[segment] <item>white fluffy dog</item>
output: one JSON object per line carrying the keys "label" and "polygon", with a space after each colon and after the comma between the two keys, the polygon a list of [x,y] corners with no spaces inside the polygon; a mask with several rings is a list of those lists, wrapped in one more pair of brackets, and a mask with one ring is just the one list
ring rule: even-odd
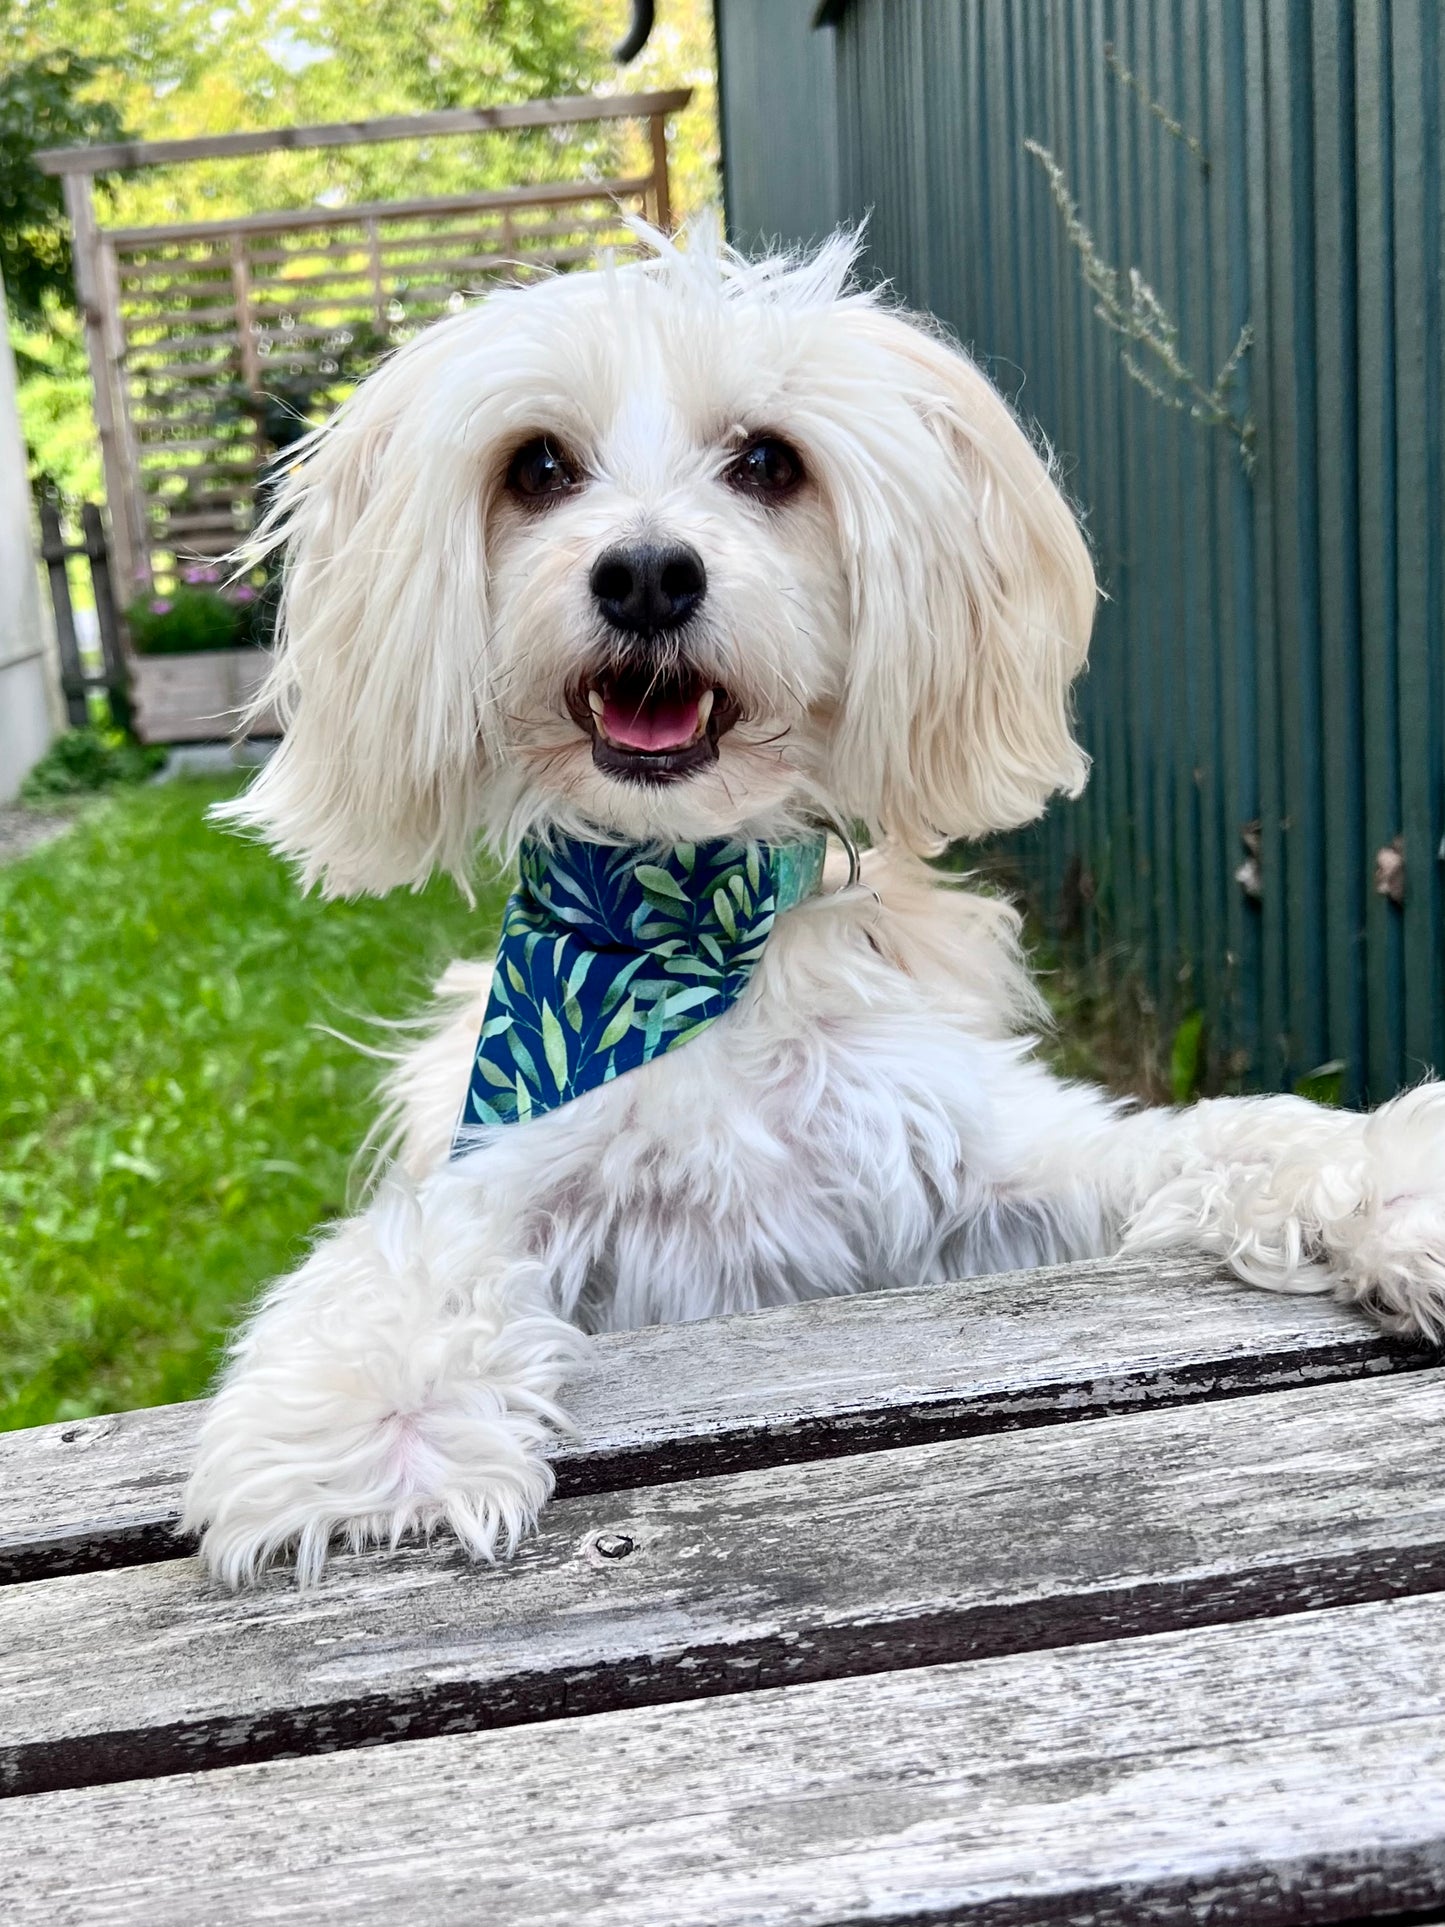
{"label": "white fluffy dog", "polygon": [[821,890],[778,917],[743,996],[691,1040],[543,1114],[481,1130],[449,1156],[488,997],[488,967],[458,963],[443,980],[444,1019],[392,1078],[397,1158],[366,1211],[326,1233],[301,1268],[271,1290],[235,1347],[205,1425],[186,1513],[212,1573],[235,1585],[287,1552],[314,1579],[335,1540],[355,1547],[445,1525],[479,1559],[510,1550],[546,1500],[559,1392],[593,1332],[1178,1243],[1221,1256],[1251,1284],[1359,1302],[1392,1331],[1438,1339],[1445,1328],[1445,1086],[1423,1085],[1366,1117],[1277,1096],[1142,1112],[1050,1075],[1021,1033],[1041,1017],[1007,908],[943,883],[920,859],[942,844],[1035,819],[1053,792],[1078,793],[1087,762],[1070,736],[1069,687],[1085,660],[1096,594],[1086,545],[1044,462],[978,368],[927,324],[850,285],[850,245],[838,240],[807,260],[745,264],[707,241],[681,249],[654,236],[649,260],[497,292],[405,346],[339,410],[288,484],[273,537],[288,544],[282,642],[270,691],[289,723],[283,746],[228,817],[258,830],[328,893],[385,892],[447,870],[464,884],[478,840],[505,861],[529,838],[658,848],[731,837],[786,844],[823,826],[865,826],[871,847],[856,881],[836,854]]}

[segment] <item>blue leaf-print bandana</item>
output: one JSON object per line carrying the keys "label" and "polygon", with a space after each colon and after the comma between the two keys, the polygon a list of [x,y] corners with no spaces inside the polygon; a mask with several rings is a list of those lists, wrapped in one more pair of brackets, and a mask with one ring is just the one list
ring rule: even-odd
{"label": "blue leaf-print bandana", "polygon": [[788,845],[720,840],[671,847],[619,847],[571,839],[523,843],[518,884],[506,907],[491,992],[452,1153],[465,1151],[478,1129],[533,1118],[690,1040],[729,1010],[745,990],[777,916],[818,891],[826,841],[820,834]]}

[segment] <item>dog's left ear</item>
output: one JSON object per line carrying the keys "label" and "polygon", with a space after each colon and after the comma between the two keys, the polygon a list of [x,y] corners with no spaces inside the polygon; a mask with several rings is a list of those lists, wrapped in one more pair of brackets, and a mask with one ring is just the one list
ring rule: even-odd
{"label": "dog's left ear", "polygon": [[877,385],[862,458],[844,463],[839,507],[851,576],[853,658],[835,741],[844,805],[875,830],[923,851],[955,838],[979,836],[1036,819],[1054,792],[1079,793],[1089,761],[1071,736],[1069,690],[1086,657],[1096,598],[1093,568],[1081,530],[1044,462],[997,391],[967,356],[898,312],[862,305],[842,311]]}

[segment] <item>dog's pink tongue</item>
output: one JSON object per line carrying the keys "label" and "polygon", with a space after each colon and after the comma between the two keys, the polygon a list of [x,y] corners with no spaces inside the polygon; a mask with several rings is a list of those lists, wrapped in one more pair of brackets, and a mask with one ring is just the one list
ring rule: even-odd
{"label": "dog's pink tongue", "polygon": [[645,752],[659,752],[684,747],[691,742],[697,731],[699,702],[697,697],[658,693],[650,697],[640,706],[611,694],[604,697],[603,723],[607,736],[617,745]]}

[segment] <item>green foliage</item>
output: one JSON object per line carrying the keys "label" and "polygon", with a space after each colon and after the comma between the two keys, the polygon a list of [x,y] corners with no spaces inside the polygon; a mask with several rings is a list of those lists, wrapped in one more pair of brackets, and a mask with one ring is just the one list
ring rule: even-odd
{"label": "green foliage", "polygon": [[31,487],[37,498],[55,501],[72,522],[78,520],[81,503],[99,500],[103,489],[100,453],[92,419],[90,378],[77,321],[51,302],[45,329],[11,331],[19,382],[17,392],[22,431],[27,446]]}
{"label": "green foliage", "polygon": [[1170,1050],[1170,1084],[1173,1101],[1177,1104],[1188,1104],[1199,1094],[1204,1070],[1204,1013],[1196,1008],[1184,1017],[1175,1031]]}
{"label": "green foliage", "polygon": [[[256,0],[223,8],[195,0],[114,0],[102,9],[73,0],[27,0],[17,33],[27,52],[67,46],[100,66],[99,90],[140,139],[168,138],[528,99],[590,89],[609,68],[589,0],[413,0],[381,9],[368,0]],[[263,155],[118,176],[113,217],[122,224],[162,222],[306,205],[316,199],[384,199],[419,190],[435,194],[526,177],[549,178],[575,170],[574,145],[544,133]]]}
{"label": "green foliage", "polygon": [[126,620],[136,652],[147,655],[179,654],[242,647],[269,646],[272,641],[280,577],[264,578],[264,572],[254,572],[249,579],[226,580],[216,564],[199,564],[183,570],[180,584],[162,593],[147,594],[135,600],[126,610]]}
{"label": "green foliage", "polygon": [[71,50],[75,42],[61,39],[24,57],[13,58],[17,37],[14,25],[0,27],[0,271],[11,312],[23,326],[40,326],[49,303],[73,304],[70,252],[60,179],[43,175],[30,159],[35,150],[124,137],[122,121],[113,104],[93,93],[100,74],[96,63]]}
{"label": "green foliage", "polygon": [[27,804],[36,805],[100,791],[119,785],[141,783],[165,762],[164,751],[142,745],[121,731],[93,726],[72,729],[60,735],[25,777],[20,795]]}
{"label": "green foliage", "polygon": [[1344,1081],[1347,1065],[1344,1059],[1334,1059],[1321,1064],[1304,1074],[1294,1085],[1295,1093],[1316,1103],[1337,1108],[1344,1104]]}
{"label": "green foliage", "polygon": [[126,608],[126,620],[134,647],[139,654],[154,655],[200,652],[238,647],[244,640],[244,612],[236,602],[214,588],[182,586],[165,594],[142,597]]}
{"label": "green foliage", "polygon": [[204,807],[234,786],[186,781],[118,793],[90,809],[67,835],[0,871],[0,1352],[0,1428],[199,1395],[214,1367],[224,1333],[262,1282],[296,1262],[311,1230],[346,1207],[349,1162],[370,1121],[375,1066],[319,1026],[367,1036],[370,1014],[409,1015],[452,955],[491,953],[503,892],[494,889],[471,911],[448,884],[378,902],[334,905],[300,897],[286,869],[259,848],[206,826]]}

